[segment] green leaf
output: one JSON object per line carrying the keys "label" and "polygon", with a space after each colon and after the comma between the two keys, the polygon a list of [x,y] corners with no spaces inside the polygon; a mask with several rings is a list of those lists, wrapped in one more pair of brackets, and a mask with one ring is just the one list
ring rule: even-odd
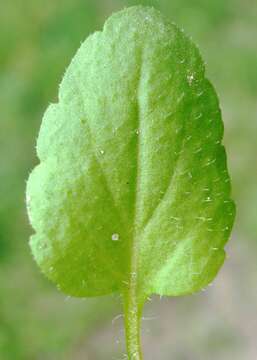
{"label": "green leaf", "polygon": [[35,232],[30,241],[32,252],[43,273],[65,293],[75,296],[95,296],[118,292],[124,296],[127,336],[130,359],[140,359],[138,327],[143,304],[148,295],[155,294],[176,296],[192,293],[199,290],[212,281],[224,260],[224,246],[229,236],[234,218],[234,204],[230,198],[230,181],[227,170],[225,151],[222,145],[223,127],[217,96],[210,82],[205,78],[203,62],[197,48],[185,34],[153,8],[137,6],[114,14],[107,21],[102,32],[96,32],[83,43],[68,68],[60,86],[58,103],[49,106],[44,116],[37,143],[37,153],[41,162],[30,175],[27,187],[28,213]]}

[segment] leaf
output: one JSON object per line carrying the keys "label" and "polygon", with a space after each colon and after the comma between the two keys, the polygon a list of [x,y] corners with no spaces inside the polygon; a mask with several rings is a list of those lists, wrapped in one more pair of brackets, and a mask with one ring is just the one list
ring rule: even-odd
{"label": "leaf", "polygon": [[37,143],[37,153],[41,162],[33,171],[28,180],[27,195],[29,217],[35,232],[30,241],[32,252],[43,273],[65,293],[75,296],[96,296],[116,292],[123,294],[125,304],[127,335],[131,358],[140,359],[139,350],[135,339],[143,304],[148,295],[155,294],[176,296],[192,293],[199,290],[212,281],[224,260],[224,246],[229,236],[234,218],[234,204],[230,198],[230,181],[227,170],[225,151],[222,145],[223,127],[217,96],[210,82],[205,78],[203,62],[197,48],[185,34],[153,8],[137,6],[116,13],[108,19],[102,32],[96,32],[83,43],[68,68],[60,86],[58,103],[49,106],[44,116]]}

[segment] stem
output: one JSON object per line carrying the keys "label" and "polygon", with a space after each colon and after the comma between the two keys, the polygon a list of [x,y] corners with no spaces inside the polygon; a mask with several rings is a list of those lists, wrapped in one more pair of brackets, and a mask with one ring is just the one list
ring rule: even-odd
{"label": "stem", "polygon": [[130,360],[143,360],[142,354],[141,347],[140,335],[141,329],[141,320],[142,310],[143,306],[138,303],[137,297],[132,294],[128,292],[124,294],[124,312],[125,326],[126,342],[128,358]]}

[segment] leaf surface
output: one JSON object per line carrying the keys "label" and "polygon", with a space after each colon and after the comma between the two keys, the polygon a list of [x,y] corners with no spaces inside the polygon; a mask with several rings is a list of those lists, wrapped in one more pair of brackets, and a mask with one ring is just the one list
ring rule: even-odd
{"label": "leaf surface", "polygon": [[227,170],[225,150],[221,143],[223,135],[223,126],[217,96],[210,82],[205,78],[203,62],[197,48],[185,34],[153,8],[132,7],[115,14],[108,19],[102,32],[96,32],[83,43],[73,59],[64,76],[59,89],[59,102],[49,106],[44,116],[37,143],[37,152],[40,162],[30,175],[27,186],[27,198],[29,217],[35,232],[30,241],[32,252],[43,273],[65,293],[75,296],[96,296],[114,292],[127,293],[127,298],[135,298],[141,304],[148,295],[155,294],[176,296],[195,292],[212,281],[224,260],[224,246],[229,236],[234,218],[234,205],[230,198],[230,181]]}

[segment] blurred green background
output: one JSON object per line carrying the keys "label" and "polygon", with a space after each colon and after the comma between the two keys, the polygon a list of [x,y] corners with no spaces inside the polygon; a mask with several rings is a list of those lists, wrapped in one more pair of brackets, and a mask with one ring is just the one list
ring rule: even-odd
{"label": "blurred green background", "polygon": [[212,286],[202,293],[182,298],[162,299],[155,297],[146,306],[143,323],[143,337],[145,360],[257,360],[257,142],[257,3],[253,0],[162,0],[158,1],[86,0],[8,0],[1,3],[0,22],[0,262],[0,360],[16,360],[123,359],[124,347],[120,300],[115,296],[87,300],[68,298],[61,293],[41,275],[30,254],[28,239],[31,231],[26,214],[24,197],[25,183],[30,171],[37,162],[35,154],[35,143],[43,112],[49,103],[56,101],[59,83],[64,72],[76,50],[89,33],[101,28],[104,21],[112,12],[134,4],[154,5],[191,35],[200,48],[207,65],[207,74],[215,86],[219,95],[225,124],[225,144],[227,149],[230,173],[233,181],[233,196],[237,203],[237,218],[232,238],[227,247],[228,259]]}

